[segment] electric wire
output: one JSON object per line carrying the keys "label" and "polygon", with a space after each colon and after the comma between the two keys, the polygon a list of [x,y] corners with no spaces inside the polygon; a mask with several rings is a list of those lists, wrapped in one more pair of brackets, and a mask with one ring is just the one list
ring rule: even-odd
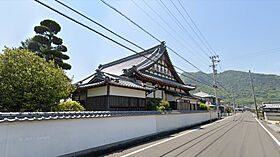
{"label": "electric wire", "polygon": [[206,43],[205,45],[205,41],[203,41],[201,37],[199,35],[194,29],[185,17],[178,8],[175,3],[171,0],[169,0],[175,8],[180,15],[181,15],[184,20],[194,33],[199,40],[206,48],[213,56],[213,53],[207,45]]}
{"label": "electric wire", "polygon": [[145,50],[142,48],[138,45],[137,45],[123,37],[112,31],[101,24],[95,21],[88,17],[76,10],[72,8],[58,0],[55,0],[56,2],[67,8],[83,17],[99,26],[109,32],[120,38],[125,41],[131,44],[140,49]]}
{"label": "electric wire", "polygon": [[182,4],[180,1],[181,0],[176,0],[180,3],[179,4],[186,14],[190,20],[193,24],[196,29],[199,33],[200,35],[204,40],[208,46],[212,51],[215,55],[217,55],[213,48],[212,47],[209,43],[205,36],[203,34],[200,30],[196,23],[195,22],[190,15],[187,10]]}
{"label": "electric wire", "polygon": [[[108,31],[113,34],[120,38],[141,49],[141,50],[145,50],[145,49],[138,45],[128,40],[114,32],[104,26],[99,23],[88,17],[83,14],[82,14],[76,10],[65,4],[58,0],[54,0],[57,2],[67,8],[83,17],[87,19],[96,24],[107,31]],[[184,72],[189,74],[190,75],[194,77],[197,77],[187,72],[181,68],[175,65],[174,66],[174,67]],[[204,80],[203,80],[204,82],[206,81]]]}
{"label": "electric wire", "polygon": [[190,33],[181,23],[171,11],[162,0],[159,0],[160,3],[159,4],[163,6],[167,12],[174,20],[176,24],[181,30],[186,32],[195,45],[201,50],[201,52],[208,57],[209,57],[211,56],[207,54],[199,44],[192,36]]}
{"label": "electric wire", "polygon": [[[177,42],[181,44],[184,47],[190,52],[195,55],[199,58],[202,57],[202,58],[203,59],[207,59],[208,62],[208,56],[207,58],[203,58],[204,57],[206,56],[197,55],[199,54],[195,53],[193,47],[192,48],[183,37],[175,30],[174,29],[174,28],[169,25],[170,24],[163,19],[165,18],[162,18],[160,14],[155,11],[145,0],[142,0],[145,5],[157,16],[158,16],[161,21],[171,30],[182,40],[178,40],[169,32],[160,24],[154,19],[153,19],[151,15],[144,10],[146,9],[144,9],[133,0],[130,0],[151,19],[158,25],[171,37]],[[206,62],[201,62],[204,63]],[[208,66],[207,64],[206,66]]]}
{"label": "electric wire", "polygon": [[[101,33],[80,22],[66,15],[43,3],[38,0],[35,0],[35,1],[51,10],[72,21],[90,30],[91,31],[92,31],[105,38],[116,44],[117,44],[122,47],[139,55],[143,56],[143,55],[124,45],[116,41]],[[210,87],[211,87],[211,86],[205,83],[187,76],[183,73],[180,75],[182,75],[195,81],[198,82],[202,83]],[[179,68],[181,70],[185,72],[185,71]],[[188,73],[189,75],[191,74],[189,73]],[[152,61],[154,61],[153,59]]]}
{"label": "electric wire", "polygon": [[[104,4],[118,13],[132,23],[140,29],[149,35],[156,40],[160,42],[160,40],[146,30],[135,22],[120,11],[111,5],[107,3],[103,0],[99,0]],[[208,76],[208,75],[203,72],[199,68],[189,61],[182,56],[174,50],[168,46],[165,46],[175,54],[188,63],[201,72],[206,76],[213,80],[213,78]]]}
{"label": "electric wire", "polygon": [[[38,0],[35,0],[36,2],[53,11],[76,23],[84,27],[105,38],[126,49],[137,54],[153,61],[156,61],[154,60],[153,60],[132,49],[124,45],[109,37],[97,31],[82,23],[70,17],[55,9],[42,2]],[[209,85],[202,82],[198,80],[196,80],[190,77],[185,75],[182,72],[182,75],[193,80],[204,84],[208,86],[209,86]],[[175,68],[179,68],[177,69],[181,70],[185,72],[184,70],[178,67]],[[190,73],[189,75],[191,75]]]}
{"label": "electric wire", "polygon": [[[146,30],[135,22],[125,15],[120,11],[111,5],[107,3],[103,0],[99,0],[104,4],[118,13],[132,23],[140,29],[149,35],[157,41],[160,42],[160,40]],[[198,70],[202,72],[202,70],[186,59],[181,55],[171,48],[172,47],[167,46],[167,48],[171,50],[171,52],[172,52],[178,56],[192,66]]]}

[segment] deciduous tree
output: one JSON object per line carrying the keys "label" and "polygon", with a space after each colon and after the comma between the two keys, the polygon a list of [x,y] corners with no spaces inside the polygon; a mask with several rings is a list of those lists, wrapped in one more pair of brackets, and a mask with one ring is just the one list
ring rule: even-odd
{"label": "deciduous tree", "polygon": [[64,71],[60,67],[56,66],[52,60],[46,61],[46,59],[40,57],[34,53],[29,51],[25,49],[10,49],[6,48],[2,54],[0,54],[0,111],[16,111],[14,112],[22,111],[52,111],[59,103],[61,99],[67,99],[70,95],[70,93],[74,91],[75,87],[71,84],[71,80],[67,77]]}

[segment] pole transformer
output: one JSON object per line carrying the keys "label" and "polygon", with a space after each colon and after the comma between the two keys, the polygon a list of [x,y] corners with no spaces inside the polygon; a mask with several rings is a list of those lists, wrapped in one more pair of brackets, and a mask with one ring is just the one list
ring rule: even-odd
{"label": "pole transformer", "polygon": [[213,77],[214,83],[213,81],[213,86],[215,90],[216,107],[216,108],[218,116],[218,118],[220,118],[219,105],[219,103],[217,93],[217,87],[218,89],[217,85],[217,81],[216,78],[217,72],[216,68],[217,64],[216,63],[220,62],[219,57],[218,55],[214,56],[211,56],[210,58],[212,61],[212,65],[209,66],[212,67],[213,71]]}

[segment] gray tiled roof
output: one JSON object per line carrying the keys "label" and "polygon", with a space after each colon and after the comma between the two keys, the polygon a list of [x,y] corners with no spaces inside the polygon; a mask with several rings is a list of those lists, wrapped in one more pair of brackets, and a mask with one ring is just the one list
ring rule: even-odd
{"label": "gray tiled roof", "polygon": [[129,69],[133,67],[134,66],[136,66],[138,70],[140,70],[152,64],[156,61],[162,56],[165,49],[165,48],[166,47],[161,44],[147,50],[143,51],[138,54],[135,54],[127,57],[102,65],[101,64],[100,70],[103,72],[114,74],[116,75],[120,75],[124,74],[123,71],[125,69]]}
{"label": "gray tiled roof", "polygon": [[176,85],[177,86],[185,88],[193,89],[197,88],[195,86],[187,85],[179,83],[175,81],[172,81],[172,80],[160,77],[154,76],[147,74],[141,73],[141,75],[143,75],[147,77],[154,78],[152,79],[158,80],[164,82],[165,82]]}
{"label": "gray tiled roof", "polygon": [[[101,64],[97,70],[97,73],[101,73],[108,76],[103,76],[96,74],[96,73],[79,82],[78,87],[92,87],[100,85],[105,83],[105,77],[110,77],[110,83],[121,86],[141,89],[150,90],[155,87],[148,87],[143,84],[132,79],[128,78],[131,74],[132,76],[135,69],[145,75],[143,72],[148,68],[154,64],[164,55],[170,63],[172,73],[175,77],[176,81],[175,81],[158,76],[154,76],[148,75],[146,76],[148,77],[163,82],[161,83],[171,84],[176,87],[183,88],[190,90],[197,88],[195,86],[189,85],[184,84],[183,82],[174,69],[167,53],[165,43],[163,42],[156,46],[144,51],[118,60],[102,65]],[[97,81],[96,78],[100,77],[104,77]],[[122,77],[126,75],[127,77]]]}
{"label": "gray tiled roof", "polygon": [[262,107],[264,108],[268,108],[266,109],[271,108],[279,108],[280,110],[280,102],[278,103],[263,103]]}
{"label": "gray tiled roof", "polygon": [[101,118],[114,117],[133,116],[152,115],[173,114],[180,114],[195,113],[206,112],[204,111],[197,110],[191,111],[192,110],[187,110],[185,111],[94,111],[74,112],[11,112],[3,113],[5,112],[0,112],[0,123],[7,122],[12,122],[33,121],[51,120],[68,119],[73,119],[92,118]]}
{"label": "gray tiled roof", "polygon": [[216,96],[212,95],[211,95],[207,93],[203,92],[199,92],[192,95],[204,98],[213,98]]}
{"label": "gray tiled roof", "polygon": [[94,77],[98,77],[98,79],[101,79],[98,82],[88,83],[78,85],[79,88],[95,87],[96,86],[102,85],[108,82],[108,83],[119,86],[134,88],[145,90],[154,90],[155,88],[156,87],[146,85],[133,79],[121,76],[119,76],[102,72],[99,72],[99,74],[93,75],[91,79],[94,79]]}

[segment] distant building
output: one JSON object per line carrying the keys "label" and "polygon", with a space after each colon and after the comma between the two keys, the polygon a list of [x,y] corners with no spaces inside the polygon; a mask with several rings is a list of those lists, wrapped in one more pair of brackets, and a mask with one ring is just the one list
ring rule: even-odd
{"label": "distant building", "polygon": [[[193,94],[194,96],[198,97],[208,106],[212,106],[212,107],[216,106],[216,97],[213,95],[211,95],[207,93],[200,91],[202,92],[200,92]],[[220,102],[220,98],[218,98],[219,104],[221,104]]]}
{"label": "distant building", "polygon": [[280,102],[263,102],[261,107],[265,120],[280,121]]}
{"label": "distant building", "polygon": [[164,99],[170,102],[172,109],[187,110],[198,110],[199,108],[200,101],[189,93],[190,90],[194,90],[196,87],[192,85],[184,84],[184,83],[176,72],[170,59],[164,41],[161,44],[136,54],[99,66],[95,73],[88,77],[76,83],[77,89],[73,95],[73,99],[81,102],[82,105],[88,110],[146,110],[148,101],[153,98],[157,98]]}

